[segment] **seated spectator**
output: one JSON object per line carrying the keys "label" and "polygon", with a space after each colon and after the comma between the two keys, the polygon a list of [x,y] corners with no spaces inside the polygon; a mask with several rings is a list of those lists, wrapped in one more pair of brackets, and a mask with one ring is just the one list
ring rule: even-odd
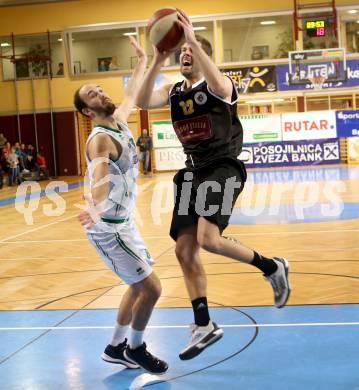
{"label": "seated spectator", "polygon": [[2,154],[2,149],[3,149],[7,141],[7,140],[3,133],[0,133],[0,158]]}
{"label": "seated spectator", "polygon": [[49,178],[49,171],[46,165],[46,161],[44,156],[42,153],[42,151],[39,151],[37,155],[37,164],[39,168],[40,177],[40,181],[41,179],[46,180]]}
{"label": "seated spectator", "polygon": [[24,162],[26,155],[26,154],[21,148],[19,142],[16,142],[15,145],[16,153],[18,157],[19,161],[19,166],[21,172],[24,168]]}
{"label": "seated spectator", "polygon": [[34,181],[38,181],[40,177],[39,171],[40,173],[39,167],[36,162],[35,158],[31,155],[27,155],[25,160],[24,163],[25,169],[21,172],[20,176],[20,180],[22,181],[29,180]]}
{"label": "seated spectator", "polygon": [[11,186],[17,182],[19,183],[20,180],[19,175],[19,162],[15,147],[12,147],[10,153],[7,158],[7,161],[9,165],[9,186]]}
{"label": "seated spectator", "polygon": [[25,169],[29,172],[34,171],[38,171],[39,169],[39,168],[34,157],[30,154],[28,154],[25,160],[24,166],[25,164]]}
{"label": "seated spectator", "polygon": [[11,149],[11,144],[8,142],[7,141],[2,149],[2,158],[5,159],[7,158],[10,153]]}
{"label": "seated spectator", "polygon": [[27,152],[26,150],[27,155],[31,155],[32,156],[36,159],[37,153],[33,145],[32,144],[28,144]]}
{"label": "seated spectator", "polygon": [[20,148],[23,154],[27,154],[26,149],[26,147],[24,143],[21,143]]}
{"label": "seated spectator", "polygon": [[7,160],[11,150],[11,145],[8,141],[2,149],[2,153],[0,157],[0,160],[2,164],[3,171],[6,173],[8,173],[9,169],[9,164]]}
{"label": "seated spectator", "polygon": [[0,163],[0,189],[4,188],[3,187],[3,178],[4,170],[3,172],[1,161]]}

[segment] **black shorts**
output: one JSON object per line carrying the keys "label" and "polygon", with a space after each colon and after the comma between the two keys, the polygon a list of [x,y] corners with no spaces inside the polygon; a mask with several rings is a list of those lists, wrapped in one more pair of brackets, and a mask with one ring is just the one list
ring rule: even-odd
{"label": "black shorts", "polygon": [[221,234],[227,226],[235,203],[239,195],[243,190],[247,175],[244,164],[239,160],[228,159],[217,160],[210,165],[197,170],[190,171],[186,167],[177,172],[173,179],[175,186],[175,203],[170,231],[170,236],[176,241],[179,233],[181,229],[197,224],[200,215],[218,226]]}

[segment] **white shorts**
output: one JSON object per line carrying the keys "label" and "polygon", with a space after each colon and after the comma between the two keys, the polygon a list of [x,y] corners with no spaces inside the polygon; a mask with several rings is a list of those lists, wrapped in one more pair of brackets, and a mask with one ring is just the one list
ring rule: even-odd
{"label": "white shorts", "polygon": [[131,285],[139,282],[148,277],[152,272],[152,266],[155,262],[150,255],[144,242],[134,224],[124,224],[118,231],[108,232],[87,232],[87,236],[96,249],[102,259],[126,284]]}

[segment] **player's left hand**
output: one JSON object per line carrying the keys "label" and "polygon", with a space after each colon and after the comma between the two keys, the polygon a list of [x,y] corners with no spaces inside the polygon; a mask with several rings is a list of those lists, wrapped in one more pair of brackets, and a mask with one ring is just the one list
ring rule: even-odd
{"label": "player's left hand", "polygon": [[182,27],[184,31],[185,41],[190,44],[192,43],[196,43],[197,42],[191,21],[188,18],[188,17],[179,10],[178,11],[178,19],[177,23]]}
{"label": "player's left hand", "polygon": [[78,216],[78,218],[81,224],[86,227],[90,227],[94,225],[95,223],[95,222],[92,218],[90,213],[87,211],[82,211]]}
{"label": "player's left hand", "polygon": [[147,57],[145,52],[143,48],[140,46],[138,42],[133,36],[129,36],[130,42],[136,55],[139,59],[146,59]]}

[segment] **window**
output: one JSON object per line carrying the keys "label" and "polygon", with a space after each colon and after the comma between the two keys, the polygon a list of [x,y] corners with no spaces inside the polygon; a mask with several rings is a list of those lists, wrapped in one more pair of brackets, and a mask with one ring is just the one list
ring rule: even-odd
{"label": "window", "polygon": [[321,96],[306,96],[306,111],[314,111],[329,110],[329,96],[323,95]]}
{"label": "window", "polygon": [[72,57],[72,73],[77,74],[103,72],[111,72],[115,71],[128,70],[135,67],[137,57],[133,53],[129,40],[130,35],[138,36],[135,26],[129,28],[105,29],[101,30],[74,32],[68,34]]}
{"label": "window", "polygon": [[345,23],[346,45],[347,53],[359,53],[359,17],[358,15],[358,20]]}
{"label": "window", "polygon": [[245,103],[239,102],[237,105],[237,111],[238,115],[249,115],[249,105]]}
{"label": "window", "polygon": [[330,96],[330,108],[335,110],[352,109],[353,107],[353,99],[352,95],[334,95]]}
{"label": "window", "polygon": [[341,32],[341,36],[342,44],[341,46],[346,48],[346,52],[349,54],[354,53],[359,53],[359,8],[352,7],[354,9],[340,10]]}
{"label": "window", "polygon": [[[14,37],[15,49],[15,67],[13,61],[7,56],[12,56],[14,48],[12,46],[13,42],[11,37],[4,37],[0,39],[1,45],[1,54],[8,58],[3,58],[3,80],[14,80],[14,69],[16,69],[16,77],[19,79],[32,77],[37,78],[48,77],[48,70],[51,70],[54,76],[63,76],[63,66],[58,65],[63,63],[63,55],[61,33],[55,32],[48,34],[34,34]],[[51,53],[51,62],[47,62],[50,60],[50,51]],[[48,64],[51,68],[48,69]]]}
{"label": "window", "polygon": [[278,113],[297,112],[297,105],[296,98],[294,97],[289,97],[291,98],[275,99],[274,100],[274,108],[273,113]]}
{"label": "window", "polygon": [[251,17],[240,19],[222,20],[223,44],[223,62],[252,61],[288,57],[288,51],[294,50],[294,43],[292,31],[292,19],[290,15],[283,15],[285,16]]}
{"label": "window", "polygon": [[14,66],[9,57],[13,55],[12,38],[9,36],[6,37],[1,37],[0,40],[0,53],[2,57],[2,62],[3,80],[10,80],[14,78]]}

